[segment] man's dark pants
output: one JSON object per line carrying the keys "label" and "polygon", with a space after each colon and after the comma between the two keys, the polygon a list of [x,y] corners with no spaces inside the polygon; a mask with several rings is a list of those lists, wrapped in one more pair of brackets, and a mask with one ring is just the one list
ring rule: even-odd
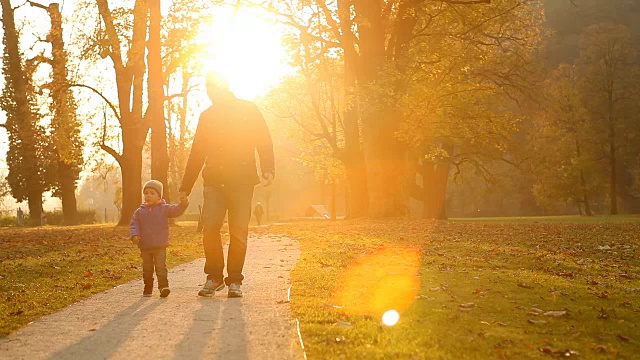
{"label": "man's dark pants", "polygon": [[230,239],[227,261],[227,269],[228,277],[224,280],[226,284],[235,283],[241,284],[244,278],[242,274],[247,248],[248,226],[251,215],[251,209],[254,185],[220,185],[216,186],[205,186],[203,191],[204,197],[204,204],[202,212],[203,232],[203,243],[206,260],[204,271],[209,279],[220,282],[223,278],[224,258],[220,231],[222,227],[225,216],[228,210],[228,220]]}
{"label": "man's dark pants", "polygon": [[153,277],[154,269],[158,280],[158,288],[160,289],[168,287],[168,272],[166,262],[166,248],[162,247],[163,248],[141,249],[141,256],[143,260],[143,279],[145,285],[153,285]]}

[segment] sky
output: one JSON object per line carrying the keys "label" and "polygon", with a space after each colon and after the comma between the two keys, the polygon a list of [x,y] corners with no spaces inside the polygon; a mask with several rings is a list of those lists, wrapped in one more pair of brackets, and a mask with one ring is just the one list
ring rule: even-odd
{"label": "sky", "polygon": [[[240,98],[252,100],[267,93],[271,87],[277,85],[282,77],[294,71],[286,64],[284,51],[281,44],[279,27],[274,20],[261,14],[256,10],[241,9],[235,12],[233,7],[223,7],[215,10],[213,23],[202,28],[202,37],[210,43],[205,71],[214,71],[222,73],[229,79],[232,91]],[[29,26],[23,32],[24,50],[28,53],[37,39],[34,34],[46,34],[49,28],[47,17],[43,10],[24,6],[16,11],[17,21],[28,20]],[[5,160],[8,144],[6,132],[0,128],[0,174],[4,174],[8,171]],[[75,15],[76,0],[61,0],[63,16],[67,19]],[[59,200],[46,195],[45,200],[45,211],[61,207]],[[17,206],[10,196],[4,199],[4,208],[11,210]],[[69,21],[63,24],[66,38],[71,27]],[[162,2],[164,14],[168,9],[171,2],[166,0]],[[96,107],[101,108],[102,104],[91,104],[87,107],[94,111]],[[0,111],[0,123],[5,121],[5,115]],[[41,4],[48,5],[50,1],[40,0]],[[13,1],[15,7],[24,1]],[[92,133],[92,129],[88,128],[83,132]],[[0,85],[4,80],[0,75]],[[27,203],[19,205],[25,208]],[[2,32],[0,27],[0,37]],[[83,111],[82,106],[79,111]]]}

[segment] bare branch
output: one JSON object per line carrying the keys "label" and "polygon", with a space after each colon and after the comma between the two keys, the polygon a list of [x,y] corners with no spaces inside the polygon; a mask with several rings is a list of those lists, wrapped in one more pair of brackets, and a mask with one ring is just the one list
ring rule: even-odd
{"label": "bare branch", "polygon": [[86,88],[92,91],[101,97],[105,102],[111,109],[114,115],[122,125],[122,121],[117,109],[113,103],[104,96],[101,92],[94,88],[88,85],[71,83],[72,84],[64,84],[52,90],[61,90],[68,89],[73,87],[77,87]]}
{"label": "bare branch", "polygon": [[121,163],[122,157],[122,156],[114,150],[114,149],[103,143],[101,145],[100,143],[100,148],[109,154],[117,161],[121,168],[123,166],[122,161]]}

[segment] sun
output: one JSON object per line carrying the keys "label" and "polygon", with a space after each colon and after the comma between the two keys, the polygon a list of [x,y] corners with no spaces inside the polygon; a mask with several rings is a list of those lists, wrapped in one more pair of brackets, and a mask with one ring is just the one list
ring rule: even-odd
{"label": "sun", "polygon": [[267,93],[269,89],[278,83],[285,74],[293,72],[286,62],[286,53],[281,41],[282,31],[280,26],[276,23],[275,18],[260,10],[240,7],[236,10],[233,6],[216,8],[212,23],[202,28],[202,36],[207,40],[208,46],[206,58],[202,60],[206,71],[213,71],[221,73],[226,76],[230,83],[231,89],[237,97],[252,100]]}

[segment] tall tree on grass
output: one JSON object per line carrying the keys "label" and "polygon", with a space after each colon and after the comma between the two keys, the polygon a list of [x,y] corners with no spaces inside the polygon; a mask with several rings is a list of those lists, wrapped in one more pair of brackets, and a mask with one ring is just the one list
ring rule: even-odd
{"label": "tall tree on grass", "polygon": [[31,224],[36,225],[40,223],[40,217],[42,213],[42,195],[48,188],[46,177],[46,147],[43,128],[39,124],[39,116],[35,106],[35,101],[30,76],[23,61],[23,55],[20,50],[19,37],[16,27],[14,12],[10,0],[2,0],[0,3],[2,7],[2,19],[4,34],[3,38],[4,50],[3,60],[4,86],[0,106],[5,113],[7,118],[5,126],[9,136],[9,150],[7,154],[7,162],[9,169],[7,180],[10,187],[12,196],[19,202],[27,200],[28,204]]}
{"label": "tall tree on grass", "polygon": [[[422,181],[418,189],[411,192],[412,196],[423,201],[423,216],[427,218],[444,218],[445,196],[451,168],[457,177],[471,170],[489,182],[493,182],[492,164],[496,162],[514,163],[508,153],[522,116],[519,105],[534,94],[539,49],[544,36],[541,27],[544,17],[540,4],[535,1],[507,1],[487,6],[453,8],[444,4],[425,6],[425,12],[415,18],[417,27],[421,29],[406,51],[398,51],[394,67],[387,71],[385,82],[394,90],[387,99],[399,114],[396,136],[408,149],[409,158],[416,163],[415,167]],[[407,188],[411,189],[414,181],[409,177]]]}
{"label": "tall tree on grass", "polygon": [[69,64],[68,57],[63,37],[62,20],[59,4],[55,3],[45,6],[35,2],[29,1],[32,6],[46,10],[51,22],[51,28],[45,40],[51,44],[51,58],[41,55],[34,59],[38,62],[46,63],[51,66],[51,82],[42,87],[50,89],[53,111],[51,125],[52,144],[55,157],[52,162],[54,168],[53,181],[54,196],[61,198],[64,221],[64,225],[72,225],[77,223],[77,203],[75,193],[83,161],[83,142],[80,136],[81,125],[77,118],[77,105],[73,94],[69,88],[65,87],[69,82],[68,68]]}
{"label": "tall tree on grass", "polygon": [[631,40],[628,28],[622,25],[606,23],[587,27],[581,35],[580,56],[577,62],[577,67],[581,80],[579,84],[594,123],[597,127],[598,133],[603,134],[601,141],[608,164],[609,182],[610,214],[618,214],[619,210],[618,201],[620,194],[621,176],[624,172],[624,162],[620,159],[625,150],[625,146],[632,146],[633,140],[628,138],[638,134],[637,107],[639,99],[635,88],[640,85],[637,81],[636,51]]}
{"label": "tall tree on grass", "polygon": [[[151,178],[158,180],[164,184],[165,189],[169,189],[168,178],[169,159],[167,145],[167,130],[165,122],[164,101],[165,99],[161,50],[161,26],[162,20],[160,0],[150,0],[149,33],[149,39],[147,45],[147,62],[149,70],[148,79],[148,107],[145,118],[148,118],[151,128]],[[170,191],[165,191],[163,197],[170,202]]]}
{"label": "tall tree on grass", "polygon": [[[490,87],[495,94],[504,89],[513,97],[518,77],[524,74],[511,66],[517,63],[516,58],[535,48],[539,41],[539,27],[543,17],[539,0],[512,0],[499,2],[454,0],[430,1],[426,0],[369,2],[345,0],[330,3],[312,0],[304,2],[277,2],[264,7],[280,15],[282,21],[295,29],[289,37],[289,43],[298,44],[294,55],[311,63],[320,62],[327,58],[343,58],[345,88],[353,86],[356,95],[345,113],[345,131],[345,142],[352,144],[355,153],[362,151],[366,172],[366,184],[368,191],[369,215],[376,217],[394,215],[406,211],[407,199],[406,180],[416,177],[408,161],[408,144],[397,137],[405,110],[400,105],[415,80],[417,71],[421,76],[432,72],[432,85],[436,85],[444,96],[451,96]],[[431,188],[448,180],[448,166],[442,166],[428,183]],[[489,67],[480,53],[495,59],[496,52],[511,61],[501,66],[494,60]],[[430,47],[428,42],[443,43],[442,39],[465,46],[455,46],[453,51],[446,46]],[[465,121],[463,109],[448,121]],[[440,63],[449,64],[449,57],[455,61],[458,68],[447,68]],[[446,186],[438,186],[437,195],[441,201]],[[472,106],[472,97],[457,96],[462,101]],[[431,50],[436,51],[430,60],[426,60]],[[430,217],[437,217],[440,212],[435,209]],[[475,72],[463,73],[467,68],[475,68]],[[417,133],[422,129],[406,127]],[[445,79],[444,83],[437,82],[438,77]],[[493,93],[482,97],[489,99]],[[452,77],[447,71],[455,71]]]}
{"label": "tall tree on grass", "polygon": [[[327,184],[331,185],[330,212],[334,219],[336,206],[335,189],[335,183],[344,181],[348,160],[345,156],[345,146],[344,135],[345,131],[343,114],[345,97],[343,88],[335,85],[333,73],[323,71],[321,76],[312,75],[307,68],[300,74],[289,77],[267,97],[268,108],[280,119],[279,124],[284,128],[297,149],[296,160],[313,171],[317,179],[323,187]],[[351,208],[353,192],[349,191],[346,195],[346,216],[350,218],[361,216],[356,210]]]}
{"label": "tall tree on grass", "polygon": [[[202,26],[210,20],[208,9],[209,5],[201,1],[182,1],[173,1],[166,16],[162,16],[160,1],[150,1],[149,38],[147,56],[149,69],[148,84],[148,108],[145,115],[151,125],[151,177],[162,181],[165,186],[165,200],[170,201],[171,185],[177,186],[180,178],[183,165],[187,155],[186,151],[188,95],[191,90],[190,83],[197,69],[197,58],[204,57],[203,43],[197,39]],[[178,129],[170,127],[171,122],[166,120],[177,118],[179,123]],[[171,173],[173,181],[170,182],[169,169],[172,164],[174,169]],[[174,135],[177,130],[178,146]],[[180,102],[171,102],[175,99]]]}
{"label": "tall tree on grass", "polygon": [[101,24],[96,33],[96,40],[88,47],[94,49],[104,58],[109,58],[112,62],[117,92],[117,102],[112,102],[96,88],[83,84],[68,84],[67,88],[77,86],[91,90],[101,97],[109,107],[119,123],[122,148],[121,153],[104,142],[104,138],[99,147],[114,158],[120,167],[122,182],[122,204],[121,217],[118,225],[128,225],[131,217],[141,200],[142,151],[150,125],[144,118],[143,113],[145,85],[144,80],[146,71],[145,54],[149,8],[148,0],[136,0],[132,9],[124,7],[111,8],[107,0],[95,0]]}
{"label": "tall tree on grass", "polygon": [[577,205],[582,213],[591,217],[594,198],[603,198],[604,192],[603,186],[606,181],[599,151],[598,134],[578,88],[575,67],[571,65],[561,64],[544,84],[545,99],[542,112],[535,122],[534,134],[531,147],[533,172],[537,179],[533,192],[540,203],[549,206],[560,201]]}

